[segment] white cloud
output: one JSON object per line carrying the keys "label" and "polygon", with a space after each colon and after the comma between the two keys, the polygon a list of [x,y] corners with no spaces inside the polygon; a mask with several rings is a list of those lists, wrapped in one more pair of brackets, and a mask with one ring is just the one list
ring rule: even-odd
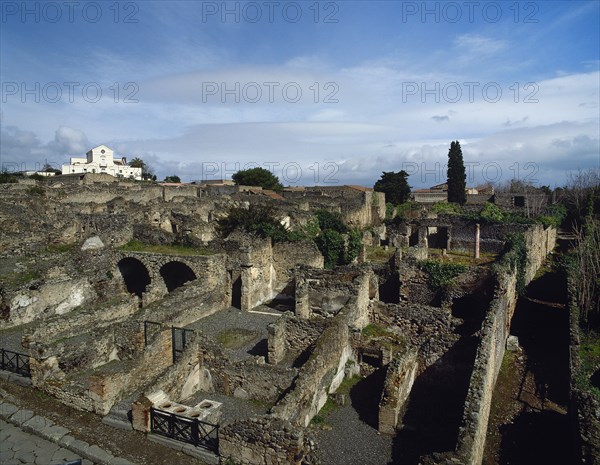
{"label": "white cloud", "polygon": [[467,33],[459,36],[454,39],[455,48],[461,53],[460,60],[464,62],[490,58],[507,48],[507,41],[503,40],[494,39],[480,35]]}

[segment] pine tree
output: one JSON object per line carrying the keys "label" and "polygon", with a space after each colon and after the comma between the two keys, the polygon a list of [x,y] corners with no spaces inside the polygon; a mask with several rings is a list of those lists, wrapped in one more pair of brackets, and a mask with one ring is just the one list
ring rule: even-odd
{"label": "pine tree", "polygon": [[451,144],[448,156],[448,168],[447,173],[448,177],[447,181],[448,185],[448,202],[458,203],[463,206],[466,202],[466,176],[462,153],[459,141],[452,141]]}
{"label": "pine tree", "polygon": [[410,187],[407,180],[409,174],[403,170],[399,172],[383,172],[381,178],[375,183],[374,188],[375,191],[385,193],[386,202],[396,205],[404,203],[410,199]]}

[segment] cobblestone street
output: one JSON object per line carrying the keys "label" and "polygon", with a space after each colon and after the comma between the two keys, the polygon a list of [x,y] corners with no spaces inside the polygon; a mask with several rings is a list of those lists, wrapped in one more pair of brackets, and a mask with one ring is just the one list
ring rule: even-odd
{"label": "cobblestone street", "polygon": [[[61,465],[65,462],[76,460],[81,457],[77,454],[57,444],[48,441],[30,433],[23,431],[18,427],[0,419],[0,463],[3,465],[19,465],[23,464],[34,465]],[[82,465],[91,465],[94,463],[83,458]]]}

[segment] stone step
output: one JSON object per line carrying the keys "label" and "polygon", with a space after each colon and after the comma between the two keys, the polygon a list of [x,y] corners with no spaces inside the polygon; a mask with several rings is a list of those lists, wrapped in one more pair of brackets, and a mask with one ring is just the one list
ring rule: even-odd
{"label": "stone step", "polygon": [[128,411],[119,409],[113,409],[102,419],[102,423],[109,426],[119,429],[128,430],[133,430],[131,422],[129,418]]}

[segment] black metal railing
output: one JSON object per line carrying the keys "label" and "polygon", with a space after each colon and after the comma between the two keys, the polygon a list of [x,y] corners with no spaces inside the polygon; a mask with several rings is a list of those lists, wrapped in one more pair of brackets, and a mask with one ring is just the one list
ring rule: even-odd
{"label": "black metal railing", "polygon": [[183,353],[188,342],[190,341],[194,331],[189,329],[176,327],[172,327],[172,341],[173,363],[176,363],[181,357]]}
{"label": "black metal railing", "polygon": [[0,369],[10,371],[27,377],[31,377],[30,368],[30,359],[29,355],[19,353],[1,348],[0,349],[1,354],[0,363]]}
{"label": "black metal railing", "polygon": [[151,429],[152,433],[167,437],[174,440],[183,442],[207,449],[214,452],[218,452],[218,425],[191,418],[185,417],[163,410],[151,408]]}

